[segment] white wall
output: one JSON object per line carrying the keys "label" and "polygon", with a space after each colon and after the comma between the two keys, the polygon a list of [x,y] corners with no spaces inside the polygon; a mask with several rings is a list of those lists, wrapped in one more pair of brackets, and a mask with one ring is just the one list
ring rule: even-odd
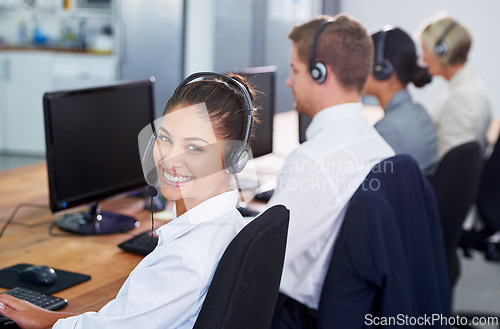
{"label": "white wall", "polygon": [[199,71],[214,71],[215,44],[216,8],[216,0],[188,0],[186,10],[185,53],[184,76]]}
{"label": "white wall", "polygon": [[[500,38],[497,34],[500,30],[500,21],[497,17],[500,13],[500,1],[492,0],[421,0],[417,1],[385,0],[341,0],[341,10],[359,19],[370,32],[386,24],[398,25],[415,38],[415,32],[423,21],[439,12],[446,11],[461,23],[468,27],[473,36],[473,42],[469,58],[470,64],[487,85],[495,117],[500,118],[500,94],[498,90],[500,86]],[[412,88],[412,92],[417,100],[430,109],[441,89],[445,85],[444,80],[438,78],[422,89]]]}

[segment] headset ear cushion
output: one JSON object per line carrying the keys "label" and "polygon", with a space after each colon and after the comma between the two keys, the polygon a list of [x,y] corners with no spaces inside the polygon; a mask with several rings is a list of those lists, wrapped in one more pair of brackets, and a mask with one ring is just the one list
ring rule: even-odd
{"label": "headset ear cushion", "polygon": [[310,72],[311,76],[316,83],[321,84],[326,80],[327,72],[326,66],[321,62],[315,62]]}
{"label": "headset ear cushion", "polygon": [[373,67],[373,76],[378,80],[383,81],[389,79],[393,71],[393,66],[391,62],[387,60],[383,60],[385,61],[375,63]]}
{"label": "headset ear cushion", "polygon": [[246,146],[243,150],[240,151],[234,164],[234,169],[235,173],[238,173],[242,171],[245,167],[249,159],[249,150]]}
{"label": "headset ear cushion", "polygon": [[438,56],[443,56],[447,53],[448,49],[447,45],[443,42],[440,42],[436,44],[434,51]]}
{"label": "headset ear cushion", "polygon": [[243,141],[224,141],[223,148],[224,155],[223,158],[224,163],[224,167],[228,172],[233,174],[241,172],[244,168],[250,156],[250,147]]}

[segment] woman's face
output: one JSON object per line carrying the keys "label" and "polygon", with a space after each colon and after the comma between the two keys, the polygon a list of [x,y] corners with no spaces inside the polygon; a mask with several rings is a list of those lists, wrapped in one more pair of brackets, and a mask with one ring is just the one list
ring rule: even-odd
{"label": "woman's face", "polygon": [[426,65],[429,72],[432,76],[436,76],[444,74],[443,73],[443,65],[442,61],[440,57],[434,53],[433,49],[429,49],[425,42],[422,42],[422,60]]}
{"label": "woman's face", "polygon": [[160,126],[157,131],[157,137],[153,153],[163,196],[169,200],[178,200],[183,199],[190,208],[214,196],[229,190],[229,174],[224,170],[220,142],[215,134],[208,116],[205,103],[199,104],[169,111],[163,118]]}

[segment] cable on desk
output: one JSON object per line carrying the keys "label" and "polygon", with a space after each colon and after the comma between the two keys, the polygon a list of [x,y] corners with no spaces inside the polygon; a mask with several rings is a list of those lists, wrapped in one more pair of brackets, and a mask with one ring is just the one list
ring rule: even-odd
{"label": "cable on desk", "polygon": [[154,223],[153,208],[154,198],[155,197],[151,196],[151,219],[152,223],[151,232],[151,237],[154,237]]}
{"label": "cable on desk", "polygon": [[44,205],[27,203],[21,203],[16,206],[16,207],[11,214],[7,220],[6,220],[4,225],[0,231],[0,238],[2,237],[6,229],[13,220],[15,216],[20,209],[24,207],[48,209],[48,205]]}
{"label": "cable on desk", "polygon": [[30,224],[25,223],[21,222],[13,222],[9,224],[11,225],[19,226],[23,227],[32,228],[47,224],[51,224],[55,222],[57,220],[53,219],[46,219],[48,220],[43,220],[36,223]]}
{"label": "cable on desk", "polygon": [[56,226],[57,228],[57,221],[53,221],[51,225],[49,227],[48,232],[49,236],[56,237],[73,237],[71,238],[78,237],[86,237],[89,235],[81,234],[76,234],[71,232],[65,233],[57,233],[53,232],[53,230]]}

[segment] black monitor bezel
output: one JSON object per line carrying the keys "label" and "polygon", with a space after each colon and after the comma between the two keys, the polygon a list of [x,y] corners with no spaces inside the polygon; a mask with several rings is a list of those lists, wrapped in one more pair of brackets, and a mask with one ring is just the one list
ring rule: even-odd
{"label": "black monitor bezel", "polygon": [[[53,213],[88,204],[101,201],[107,198],[135,190],[139,188],[147,186],[146,182],[144,178],[126,182],[120,185],[111,187],[90,193],[76,196],[62,200],[58,197],[57,182],[57,175],[55,165],[54,142],[53,137],[50,132],[53,131],[51,119],[51,100],[60,98],[92,93],[105,92],[142,87],[146,87],[149,91],[149,96],[151,101],[150,112],[150,122],[154,122],[154,105],[153,78],[148,79],[129,81],[123,81],[103,86],[88,88],[54,91],[44,93],[43,98],[46,151],[46,158],[49,192],[49,202],[50,208]],[[61,206],[64,201],[66,206]]]}
{"label": "black monitor bezel", "polygon": [[[252,151],[252,156],[255,158],[273,153],[274,141],[274,117],[276,113],[276,83],[277,67],[273,65],[268,66],[264,66],[252,67],[239,70],[236,73],[241,75],[248,79],[251,83],[252,81],[251,76],[259,74],[271,74],[271,81],[272,89],[271,95],[264,95],[264,97],[269,97],[272,105],[270,111],[270,121],[266,125],[270,130],[269,134],[271,138],[270,139],[269,143],[267,143],[268,148],[262,152],[255,152],[252,143],[255,143],[255,139],[259,130],[262,126],[261,127],[258,123],[254,129],[254,135],[255,137],[250,139],[250,144]],[[259,97],[263,97],[257,92],[255,103],[259,106]],[[254,86],[259,92],[258,86]]]}

